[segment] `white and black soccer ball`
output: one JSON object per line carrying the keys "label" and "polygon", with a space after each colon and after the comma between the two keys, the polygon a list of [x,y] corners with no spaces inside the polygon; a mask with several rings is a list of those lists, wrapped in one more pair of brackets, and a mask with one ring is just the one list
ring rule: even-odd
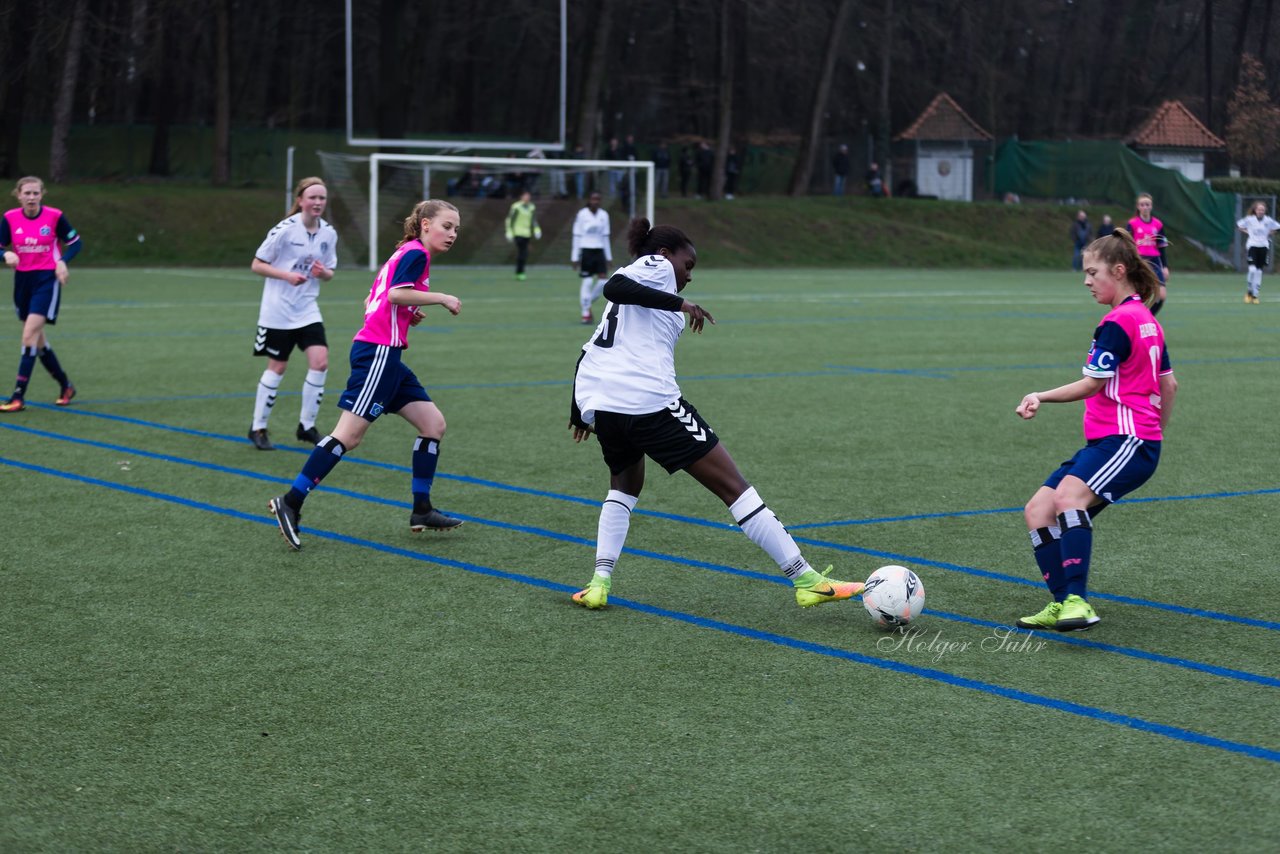
{"label": "white and black soccer ball", "polygon": [[923,584],[915,573],[904,567],[896,565],[880,567],[868,577],[862,596],[864,606],[874,621],[882,628],[891,629],[903,627],[919,616],[924,611],[925,595]]}

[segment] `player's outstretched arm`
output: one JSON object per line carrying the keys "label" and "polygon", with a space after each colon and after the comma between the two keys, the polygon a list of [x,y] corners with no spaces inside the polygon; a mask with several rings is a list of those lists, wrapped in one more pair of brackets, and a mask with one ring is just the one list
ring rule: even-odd
{"label": "player's outstretched arm", "polygon": [[1092,377],[1084,377],[1077,381],[1046,391],[1026,394],[1014,411],[1025,420],[1033,418],[1043,402],[1072,402],[1090,397],[1102,390],[1106,383],[1105,380]]}

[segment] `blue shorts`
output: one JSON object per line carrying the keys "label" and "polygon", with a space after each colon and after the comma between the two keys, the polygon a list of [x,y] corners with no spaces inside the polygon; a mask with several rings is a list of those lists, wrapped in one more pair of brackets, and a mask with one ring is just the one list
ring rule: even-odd
{"label": "blue shorts", "polygon": [[1131,435],[1112,435],[1103,438],[1091,440],[1069,460],[1065,461],[1043,484],[1055,490],[1065,476],[1071,475],[1080,479],[1106,503],[1114,502],[1143,485],[1156,472],[1161,446],[1161,441],[1143,440]]}
{"label": "blue shorts", "polygon": [[364,418],[371,423],[385,412],[395,413],[411,402],[432,400],[414,374],[401,362],[402,348],[356,341],[352,345],[350,356],[351,372],[346,389],[339,398],[338,407]]}
{"label": "blue shorts", "polygon": [[14,304],[18,319],[24,322],[30,314],[43,315],[49,324],[55,324],[60,302],[61,286],[53,270],[15,272],[14,291]]}
{"label": "blue shorts", "polygon": [[1142,256],[1143,259],[1153,271],[1162,285],[1166,284],[1164,269],[1160,256]]}

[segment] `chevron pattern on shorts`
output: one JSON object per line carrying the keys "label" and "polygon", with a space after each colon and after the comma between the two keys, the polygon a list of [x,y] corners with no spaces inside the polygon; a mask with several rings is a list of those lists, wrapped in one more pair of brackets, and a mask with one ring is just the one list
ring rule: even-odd
{"label": "chevron pattern on shorts", "polygon": [[675,401],[667,407],[687,431],[691,433],[694,439],[700,442],[705,442],[707,438],[707,430],[699,426],[696,421],[693,414],[688,412],[680,401]]}

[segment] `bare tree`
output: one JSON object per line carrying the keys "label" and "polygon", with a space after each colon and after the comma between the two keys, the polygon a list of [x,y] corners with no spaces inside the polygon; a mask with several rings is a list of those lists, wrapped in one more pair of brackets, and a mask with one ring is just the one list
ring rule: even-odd
{"label": "bare tree", "polygon": [[1226,131],[1226,139],[1231,156],[1239,161],[1250,172],[1275,151],[1280,133],[1280,108],[1273,102],[1267,88],[1263,64],[1250,54],[1245,54],[1241,60],[1240,82],[1228,103],[1228,121]]}
{"label": "bare tree", "polygon": [[809,118],[800,143],[799,154],[790,180],[790,195],[797,196],[807,192],[811,183],[821,137],[824,116],[827,111],[837,57],[843,42],[843,34],[853,7],[853,0],[840,0],[828,31],[820,74],[810,106]]}
{"label": "bare tree", "polygon": [[87,22],[87,0],[75,0],[71,13],[71,20],[62,73],[54,109],[49,166],[50,180],[55,183],[65,181],[69,175],[68,143],[75,99],[75,93]]}
{"label": "bare tree", "polygon": [[890,152],[890,144],[892,128],[892,116],[890,108],[890,77],[894,15],[894,0],[884,0],[883,31],[881,49],[881,71],[877,145],[877,157],[882,164],[881,175],[885,188],[892,187],[893,170]]}
{"label": "bare tree", "polygon": [[614,0],[599,0],[595,27],[589,34],[590,52],[578,107],[575,138],[578,144],[582,145],[587,157],[594,157],[597,141],[595,136],[598,123],[601,97],[606,73],[606,61],[608,57],[613,25]]}
{"label": "bare tree", "polygon": [[725,171],[732,129],[734,78],[735,71],[733,33],[733,23],[736,10],[734,0],[721,0],[720,9],[717,139],[710,192],[710,199],[720,199],[724,197]]}

